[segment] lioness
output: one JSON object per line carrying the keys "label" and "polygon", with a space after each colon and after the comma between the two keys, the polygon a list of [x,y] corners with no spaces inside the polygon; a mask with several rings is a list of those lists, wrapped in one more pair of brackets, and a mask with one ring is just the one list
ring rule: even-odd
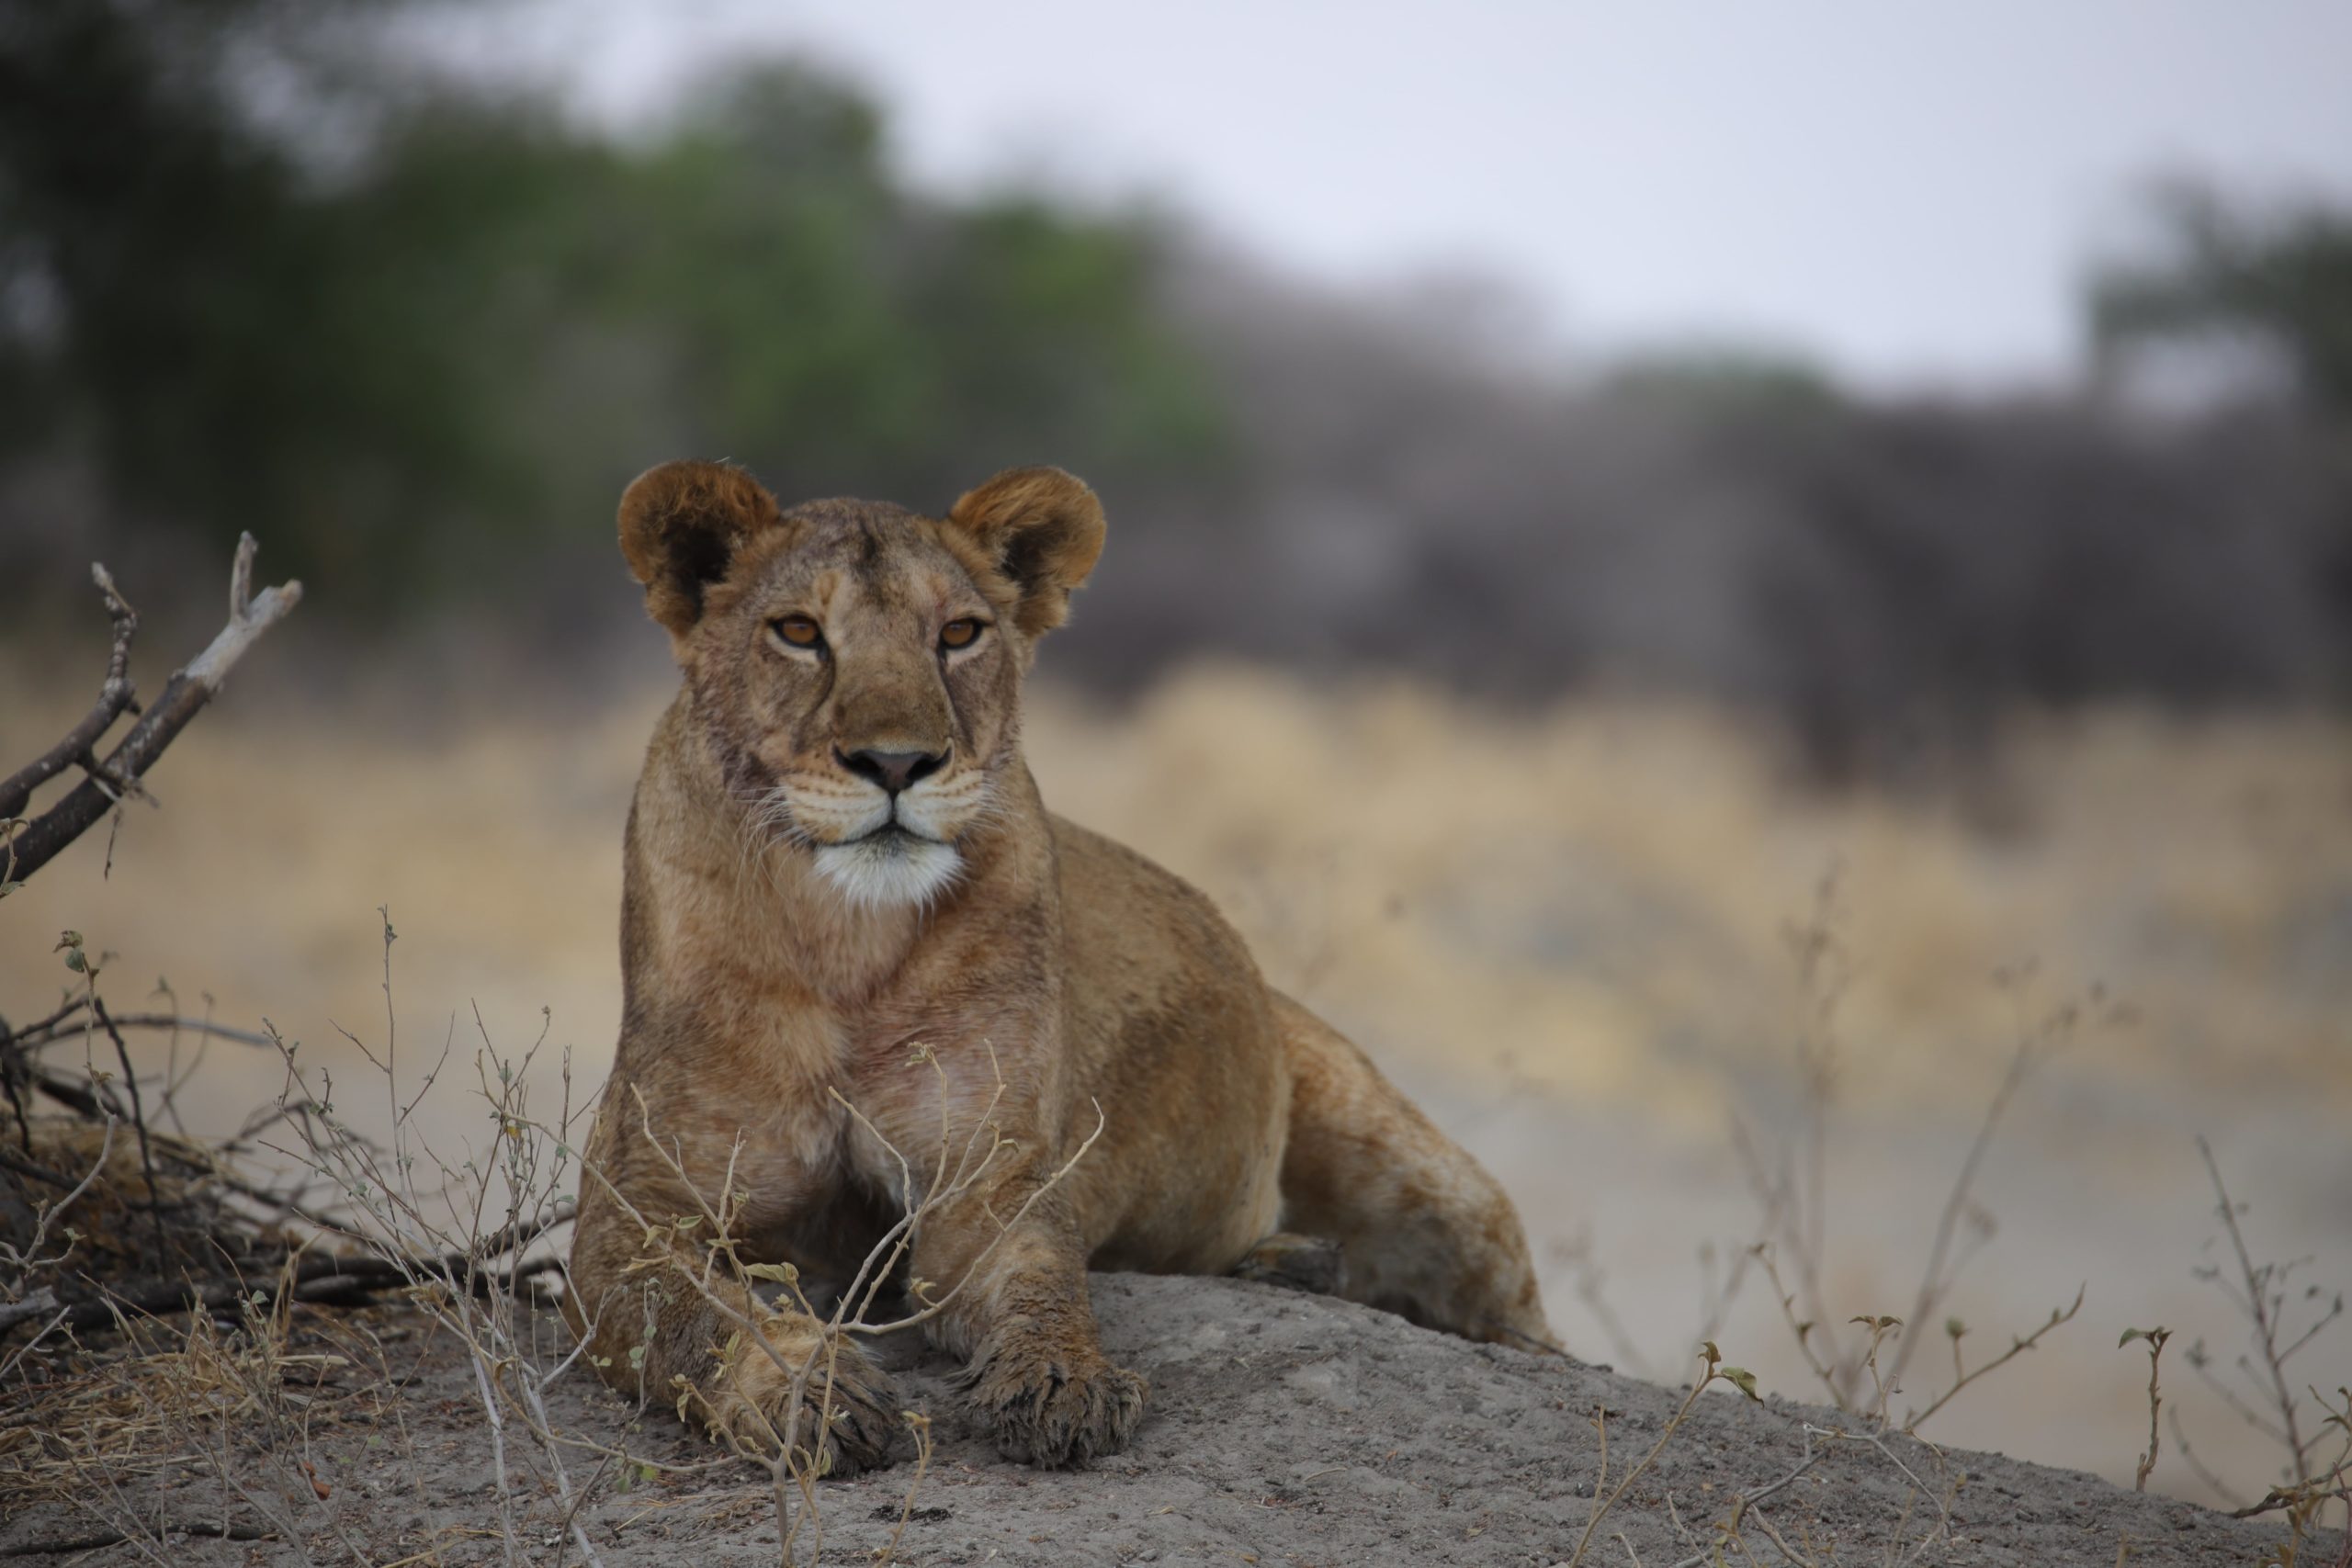
{"label": "lioness", "polygon": [[[737,1256],[844,1279],[899,1216],[922,1208],[905,1264],[933,1340],[966,1359],[968,1396],[1007,1456],[1046,1466],[1080,1465],[1125,1446],[1144,1410],[1146,1381],[1102,1355],[1088,1298],[1088,1267],[1216,1274],[1283,1249],[1286,1232],[1339,1244],[1347,1295],[1462,1335],[1542,1346],[1550,1338],[1518,1215],[1493,1179],[1411,1106],[1350,1043],[1263,981],[1239,938],[1199,891],[1123,847],[1047,813],[1018,745],[1023,674],[1099,558],[1105,523],[1092,491],[1053,468],[1001,473],[934,519],[888,504],[834,499],[785,509],[744,470],[720,463],[671,462],[634,480],[619,505],[621,547],[684,671],[683,688],[656,728],[628,825],[622,922],[625,1004],[616,1063],[601,1104],[571,1263],[570,1311],[608,1381],[668,1400],[719,1435],[771,1447],[794,1415],[791,1368],[835,1355],[827,1428],[812,1419],[825,1380],[806,1377],[796,1427],[822,1473],[888,1462],[899,1408],[884,1373],[798,1307],[769,1308],[711,1255],[711,1206],[738,1192]],[[963,1190],[933,1191],[942,1152],[992,1151]]]}

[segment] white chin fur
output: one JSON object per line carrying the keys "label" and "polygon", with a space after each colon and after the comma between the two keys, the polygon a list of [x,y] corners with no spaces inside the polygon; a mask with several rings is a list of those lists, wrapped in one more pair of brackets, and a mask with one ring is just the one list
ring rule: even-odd
{"label": "white chin fur", "polygon": [[870,908],[926,905],[944,891],[961,871],[961,856],[952,845],[899,832],[883,832],[849,842],[818,846],[814,853],[818,872],[851,904]]}

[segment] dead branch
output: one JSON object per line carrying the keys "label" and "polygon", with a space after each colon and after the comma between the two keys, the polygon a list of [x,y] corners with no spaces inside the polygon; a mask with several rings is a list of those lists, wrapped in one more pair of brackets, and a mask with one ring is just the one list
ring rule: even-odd
{"label": "dead branch", "polygon": [[[97,739],[130,702],[128,676],[115,673],[127,661],[129,640],[137,622],[100,568],[96,573],[116,619],[115,650],[99,705],[58,745],[0,786],[0,834],[13,833],[0,848],[0,885],[28,879],[140,787],[140,781],[177,735],[220,691],[229,672],[254,641],[300,603],[301,584],[294,581],[254,593],[251,581],[257,544],[248,533],[242,536],[232,564],[229,621],[201,653],[172,676],[157,701],[102,761],[94,759]],[[37,784],[76,762],[85,770],[84,781],[43,814],[12,830],[17,815]]]}
{"label": "dead branch", "polygon": [[[112,1152],[116,1118],[107,1117],[100,1147],[87,1172],[58,1201],[37,1209],[33,1234],[22,1247],[0,1241],[0,1265],[15,1275],[28,1279],[35,1269],[50,1267],[62,1261],[66,1252],[45,1258],[40,1255],[51,1224],[87,1191],[104,1169]],[[0,1280],[0,1289],[13,1296],[17,1288],[12,1281]],[[70,1238],[65,1252],[72,1250]]]}
{"label": "dead branch", "polygon": [[137,614],[119,594],[105,566],[93,563],[92,576],[105,601],[114,626],[107,675],[92,709],[56,745],[0,784],[0,818],[17,817],[36,788],[70,766],[96,766],[93,748],[125,709],[132,705],[136,689],[128,672],[130,647],[139,625]]}
{"label": "dead branch", "polygon": [[[2280,1427],[2276,1429],[2240,1407],[2251,1424],[2273,1433],[2289,1451],[2289,1474],[2308,1474],[2312,1447],[2301,1434],[2300,1401],[2290,1388],[2285,1370],[2285,1360],[2342,1311],[2342,1298],[2312,1328],[2281,1349],[2286,1279],[2296,1264],[2255,1264],[2238,1221],[2238,1204],[2229,1196],[2209,1141],[2200,1134],[2196,1143],[2213,1186],[2221,1216],[2241,1272],[2245,1293],[2238,1304],[2254,1325],[2253,1344],[2260,1358],[2259,1373],[2267,1373],[2270,1395],[2279,1415]],[[2259,1382],[2257,1371],[2242,1357],[2239,1364]],[[2202,1374],[2201,1356],[2192,1354],[2192,1366]],[[2221,1284],[2217,1269],[2212,1280]]]}
{"label": "dead branch", "polygon": [[290,1280],[269,1284],[177,1282],[144,1290],[120,1291],[107,1287],[102,1299],[77,1303],[66,1309],[66,1325],[76,1330],[113,1326],[119,1316],[155,1317],[191,1312],[212,1313],[250,1303],[266,1310],[282,1299],[316,1305],[356,1305],[378,1295],[429,1284],[447,1285],[479,1299],[493,1299],[536,1275],[560,1270],[563,1262],[554,1256],[530,1259],[505,1270],[486,1269],[457,1254],[444,1258],[402,1259],[313,1254],[304,1256],[290,1272]]}
{"label": "dead branch", "polygon": [[131,1118],[148,1195],[148,1214],[154,1230],[159,1257],[168,1255],[169,1247],[162,1228],[161,1192],[156,1180],[151,1139],[143,1110],[143,1100],[124,1038],[113,1023],[103,1002],[92,988],[89,993],[92,1010],[96,1019],[114,1043],[131,1105]]}
{"label": "dead branch", "polygon": [[[1999,1084],[1984,1113],[1939,1215],[1929,1254],[1912,1309],[1911,1323],[1926,1325],[1958,1277],[1959,1264],[1946,1269],[1959,1222],[1967,1206],[1973,1183],[2004,1114],[2033,1066],[2046,1055],[2054,1031],[2049,1023],[2039,1029],[2028,1029],[2020,1023],[2018,1042]],[[1899,1385],[1915,1348],[1926,1336],[1917,1334],[1904,1337],[1897,1344],[1887,1381]],[[2058,1016],[2071,1021],[2071,1012],[2064,1010]]]}
{"label": "dead branch", "polygon": [[1655,1445],[1620,1481],[1615,1489],[1601,1497],[1596,1482],[1596,1502],[1575,1550],[1563,1568],[1580,1568],[1598,1526],[1641,1476],[1645,1473],[1689,1416],[1706,1388],[1719,1381],[1734,1385],[1747,1398],[1761,1403],[1752,1375],[1743,1369],[1722,1365],[1718,1348],[1711,1342],[1702,1346],[1702,1375],[1694,1381],[1683,1402],[1666,1424]]}
{"label": "dead branch", "polygon": [[21,1301],[0,1303],[0,1334],[5,1334],[18,1322],[33,1320],[58,1310],[60,1304],[52,1288],[44,1286],[32,1292]]}
{"label": "dead branch", "polygon": [[128,1120],[128,1111],[119,1101],[109,1087],[92,1080],[79,1083],[61,1076],[35,1071],[28,1074],[25,1080],[33,1089],[74,1111],[85,1120],[93,1122],[107,1120]]}
{"label": "dead branch", "polygon": [[2149,1348],[2151,1372],[2149,1384],[2150,1443],[2145,1454],[2140,1459],[2135,1474],[2135,1491],[2143,1493],[2160,1453],[2160,1414],[2161,1410],[2160,1363],[2161,1351],[2170,1336],[2169,1329],[2160,1326],[2150,1330],[2128,1329],[2119,1341],[2119,1349],[2137,1338],[2145,1340]]}
{"label": "dead branch", "polygon": [[[111,1530],[63,1540],[26,1541],[0,1548],[0,1557],[38,1556],[85,1552],[132,1542],[136,1538],[122,1531]],[[218,1521],[191,1520],[167,1522],[157,1528],[159,1535],[179,1534],[236,1541],[255,1541],[275,1539],[277,1532],[266,1527],[232,1521],[225,1524]]]}
{"label": "dead branch", "polygon": [[4,1145],[0,1145],[0,1167],[16,1174],[60,1190],[69,1190],[75,1186],[74,1179],[17,1154]]}
{"label": "dead branch", "polygon": [[[266,1034],[220,1024],[209,1019],[162,1013],[111,1014],[111,1022],[116,1029],[187,1032],[222,1039],[261,1048],[271,1048],[272,1043]],[[86,1026],[76,1016],[88,1008],[87,998],[78,997],[51,1017],[11,1032],[0,1024],[0,1047],[13,1046],[30,1051],[63,1038],[82,1035]]]}
{"label": "dead branch", "polygon": [[[1994,1359],[1959,1376],[1954,1384],[1921,1412],[1907,1418],[1903,1431],[1916,1436],[1916,1428],[1939,1411],[1973,1382],[2001,1367],[2023,1352],[2035,1348],[2041,1339],[2055,1328],[2074,1319],[2083,1305],[2087,1287],[2085,1281],[2071,1305],[2064,1309],[2054,1308],[2047,1320],[2030,1334],[2014,1337],[2011,1348]],[[1955,1343],[1955,1364],[1958,1365],[1958,1350]]]}
{"label": "dead branch", "polygon": [[2203,1461],[2191,1444],[2179,1415],[2179,1406],[2177,1402],[2166,1413],[2166,1419],[2175,1437],[2176,1448],[2182,1460],[2198,1478],[2227,1506],[2233,1507],[2243,1505],[2243,1495]]}

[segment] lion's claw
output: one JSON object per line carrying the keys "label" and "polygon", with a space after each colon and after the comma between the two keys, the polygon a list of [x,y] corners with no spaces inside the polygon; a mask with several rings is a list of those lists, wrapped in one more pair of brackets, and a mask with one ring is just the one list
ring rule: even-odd
{"label": "lion's claw", "polygon": [[978,1417],[993,1431],[1000,1450],[1009,1459],[1046,1468],[1083,1468],[1096,1459],[1124,1450],[1140,1422],[1148,1391],[1148,1381],[1091,1351],[1078,1356],[999,1351],[974,1369],[968,1379],[970,1400]]}

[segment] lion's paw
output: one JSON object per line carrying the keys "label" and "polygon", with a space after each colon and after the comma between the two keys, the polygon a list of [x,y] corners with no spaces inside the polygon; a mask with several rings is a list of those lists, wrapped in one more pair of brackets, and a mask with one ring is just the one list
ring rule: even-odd
{"label": "lion's paw", "polygon": [[749,1450],[773,1456],[789,1431],[793,1447],[806,1456],[818,1478],[843,1478],[892,1463],[895,1439],[903,1423],[902,1404],[892,1379],[854,1352],[843,1348],[834,1359],[830,1376],[820,1353],[804,1381],[762,1351],[748,1352],[730,1369],[710,1423],[715,1433]]}
{"label": "lion's paw", "polygon": [[1083,1468],[1094,1460],[1125,1450],[1141,1419],[1149,1388],[1146,1379],[1109,1361],[1091,1348],[1075,1354],[1026,1347],[996,1350],[968,1375],[969,1398],[978,1418],[993,1431],[1000,1450],[1009,1459],[1046,1468]]}

